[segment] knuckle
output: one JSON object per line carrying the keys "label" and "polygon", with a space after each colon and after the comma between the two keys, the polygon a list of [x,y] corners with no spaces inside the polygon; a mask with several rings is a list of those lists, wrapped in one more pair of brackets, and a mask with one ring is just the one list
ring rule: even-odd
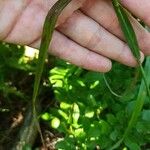
{"label": "knuckle", "polygon": [[96,32],[92,32],[94,33],[90,36],[88,37],[90,38],[87,38],[85,46],[88,48],[93,50],[96,49],[97,45],[100,44],[101,41],[100,28],[99,28],[94,31]]}

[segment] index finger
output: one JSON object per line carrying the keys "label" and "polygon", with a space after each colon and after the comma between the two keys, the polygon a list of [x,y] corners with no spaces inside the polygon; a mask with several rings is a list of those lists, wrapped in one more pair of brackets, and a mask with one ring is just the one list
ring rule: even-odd
{"label": "index finger", "polygon": [[121,0],[121,2],[123,5],[125,7],[136,16],[142,20],[149,26],[150,26],[150,14],[149,16],[150,12],[150,0]]}

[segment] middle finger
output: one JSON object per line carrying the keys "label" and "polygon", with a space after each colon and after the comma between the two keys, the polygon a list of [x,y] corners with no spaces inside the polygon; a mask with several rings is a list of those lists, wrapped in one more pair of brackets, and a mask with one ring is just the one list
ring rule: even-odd
{"label": "middle finger", "polygon": [[107,57],[115,60],[129,66],[135,66],[136,64],[136,62],[131,52],[126,43],[122,41],[112,34],[110,33],[96,22],[92,19],[85,15],[79,11],[77,11],[73,13],[73,14],[67,21],[57,28],[60,31],[67,36],[78,43],[84,47],[88,48],[88,49]]}

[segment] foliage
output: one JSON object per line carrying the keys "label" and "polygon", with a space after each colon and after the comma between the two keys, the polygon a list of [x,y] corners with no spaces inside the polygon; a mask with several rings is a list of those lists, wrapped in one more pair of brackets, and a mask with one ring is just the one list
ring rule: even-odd
{"label": "foliage", "polygon": [[12,93],[13,94],[18,97],[25,100],[24,94],[22,90],[21,92],[21,88],[19,89],[18,89],[21,85],[21,79],[27,79],[29,75],[29,73],[33,72],[35,62],[31,62],[29,58],[28,58],[24,55],[25,49],[24,47],[19,46],[11,44],[1,43],[0,44],[0,53],[1,57],[0,62],[0,91],[4,98],[9,99],[9,95],[10,97]]}
{"label": "foliage", "polygon": [[[130,119],[134,106],[138,92],[139,88],[140,76],[136,82],[135,86],[132,81],[135,81],[135,77],[137,73],[137,71],[133,69],[114,63],[112,71],[107,74],[108,80],[112,88],[120,94],[124,93],[121,99],[112,95],[108,89],[104,81],[103,76],[101,73],[87,71],[69,64],[59,60],[58,59],[56,67],[50,70],[50,74],[49,79],[53,86],[54,91],[57,101],[58,99],[57,107],[53,108],[50,108],[47,112],[42,115],[42,118],[47,121],[48,124],[64,135],[64,139],[59,141],[56,146],[59,149],[63,149],[67,150],[74,149],[93,149],[99,146],[102,149],[108,149],[116,142],[121,138],[128,124],[128,120]],[[146,146],[150,138],[150,134],[149,133],[150,129],[148,116],[149,110],[149,104],[145,102],[144,108],[134,128],[130,133],[123,144],[121,145],[120,149],[126,147],[132,150],[136,150],[142,148],[146,149]],[[143,116],[147,116],[145,120]]]}
{"label": "foliage", "polygon": [[[1,55],[0,64],[0,119],[2,120],[0,126],[0,149],[8,149],[14,144],[17,139],[16,135],[21,125],[29,105],[31,105],[31,100],[33,88],[33,84],[36,64],[37,62],[37,50],[31,49],[22,46],[11,44],[1,42],[0,45],[0,57]],[[47,90],[49,88],[46,83],[48,77],[45,69],[42,79],[43,84],[45,84],[40,90],[42,99],[45,99],[44,95]],[[14,139],[16,140],[11,140],[9,139]]]}
{"label": "foliage", "polygon": [[[139,90],[141,77],[136,69],[129,68],[114,62],[113,69],[105,75],[113,91],[122,96],[120,99],[111,94],[104,81],[103,74],[96,72],[91,72],[77,67],[61,60],[55,59],[53,69],[46,68],[45,75],[43,76],[48,76],[49,81],[45,80],[45,77],[42,81],[47,88],[47,92],[45,93],[45,87],[40,88],[42,92],[44,92],[47,96],[51,86],[55,95],[55,104],[50,106],[52,97],[46,97],[49,107],[44,105],[43,112],[41,115],[41,119],[47,129],[54,133],[59,132],[63,138],[59,139],[56,145],[57,149],[73,150],[76,149],[89,149],[89,150],[100,147],[100,149],[108,149],[122,137],[130,119]],[[11,44],[1,43],[0,48],[1,57],[0,62],[0,87],[1,103],[6,105],[0,105],[1,116],[5,122],[4,116],[8,117],[7,113],[11,114],[15,109],[17,103],[24,103],[21,105],[26,105],[28,99],[32,97],[33,77],[35,70],[36,58],[32,59],[26,56],[25,55],[25,48]],[[144,107],[135,125],[119,149],[127,149],[136,150],[141,149],[148,150],[150,137],[150,118],[149,103],[148,99],[145,99]],[[4,131],[1,131],[1,139],[5,133]]]}

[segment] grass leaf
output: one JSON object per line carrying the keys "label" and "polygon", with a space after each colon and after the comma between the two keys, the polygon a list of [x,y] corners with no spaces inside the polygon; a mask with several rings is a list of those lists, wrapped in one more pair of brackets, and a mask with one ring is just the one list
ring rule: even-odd
{"label": "grass leaf", "polygon": [[144,70],[143,69],[140,59],[140,50],[137,40],[136,35],[128,17],[128,15],[125,9],[119,4],[118,0],[112,0],[113,5],[119,21],[122,31],[124,34],[126,40],[131,50],[133,55],[136,59],[140,69],[142,76],[144,80],[147,92],[147,93],[150,99],[150,92],[149,87],[147,83],[147,81]]}
{"label": "grass leaf", "polygon": [[[32,100],[33,106],[33,116],[36,122],[37,122],[36,108],[37,102],[38,104],[37,98],[39,90],[40,83],[43,70],[46,57],[50,42],[52,38],[52,34],[53,34],[57,19],[58,19],[58,17],[64,8],[69,4],[71,0],[58,0],[50,10],[48,13],[47,17],[46,17],[43,29],[42,38],[41,42],[39,55],[36,69],[34,85],[33,96]],[[39,124],[37,127],[39,128]],[[40,133],[40,130],[39,131]]]}
{"label": "grass leaf", "polygon": [[[140,61],[140,49],[137,40],[136,35],[128,17],[128,12],[119,4],[118,0],[112,0],[112,3],[113,5],[118,18],[122,31],[124,34],[126,40],[132,52],[132,53],[136,59],[138,64],[143,78],[141,84],[137,99],[135,103],[134,111],[133,112],[127,128],[124,133],[123,136],[120,141],[116,143],[111,149],[115,149],[120,146],[120,145],[125,138],[127,138],[128,134],[135,124],[142,109],[147,95],[148,93],[149,99],[150,97],[150,92],[149,88],[150,82],[150,72],[148,68],[149,68],[150,64],[150,58],[147,58],[147,60],[145,66],[145,70],[144,70]],[[147,89],[147,93],[146,92]]]}

